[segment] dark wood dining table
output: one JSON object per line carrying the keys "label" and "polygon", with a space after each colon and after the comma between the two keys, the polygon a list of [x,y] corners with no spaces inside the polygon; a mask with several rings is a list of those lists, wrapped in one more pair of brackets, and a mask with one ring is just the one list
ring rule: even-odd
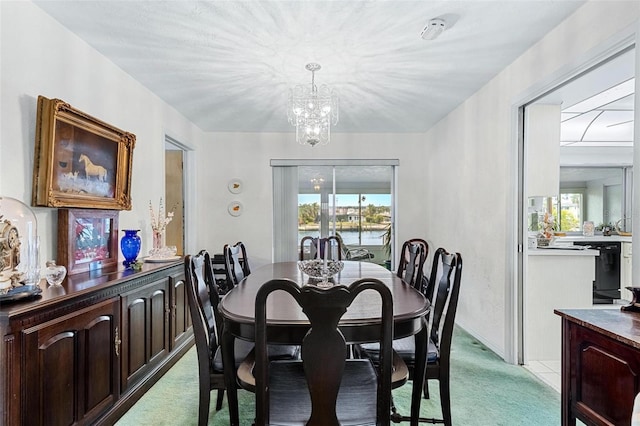
{"label": "dark wood dining table", "polygon": [[[239,426],[236,373],[234,366],[234,340],[238,338],[250,341],[255,341],[255,300],[257,292],[261,285],[274,278],[288,278],[301,285],[313,284],[308,276],[299,271],[297,262],[284,262],[265,265],[253,271],[221,300],[219,309],[224,319],[224,330],[222,338],[223,359],[231,426]],[[430,308],[429,301],[418,291],[405,283],[392,272],[379,265],[367,262],[345,261],[343,270],[332,279],[336,285],[348,285],[361,278],[376,278],[385,283],[392,291],[394,314],[394,338],[416,335],[416,362],[415,371],[424,371],[424,364],[426,360],[427,338],[426,316]],[[310,326],[307,317],[289,295],[283,292],[276,292],[269,296],[267,308],[267,342],[275,344],[300,344]],[[339,323],[340,330],[349,344],[377,341],[381,317],[380,298],[375,292],[365,291],[356,298]],[[418,421],[424,378],[420,375],[413,378],[411,412],[411,425],[417,425]]]}

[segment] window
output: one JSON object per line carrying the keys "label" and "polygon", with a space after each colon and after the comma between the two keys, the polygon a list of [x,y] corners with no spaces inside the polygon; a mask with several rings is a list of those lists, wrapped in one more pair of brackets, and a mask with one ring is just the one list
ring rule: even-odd
{"label": "window", "polygon": [[554,209],[553,216],[559,218],[558,222],[559,226],[558,231],[571,232],[581,232],[584,214],[583,201],[583,193],[574,191],[575,192],[561,192],[559,200],[555,196],[553,201]]}
{"label": "window", "polygon": [[[384,236],[393,225],[393,186],[396,160],[366,160],[342,162],[338,160],[302,161],[294,166],[275,165],[273,159],[274,173],[274,256],[275,261],[293,260],[297,254],[297,245],[293,253],[293,241],[298,242],[306,235],[315,236],[340,235],[347,248],[364,247],[374,253],[374,262],[383,263],[391,256],[388,247],[384,243]],[[279,249],[284,243],[289,247],[286,251]],[[295,218],[291,217],[295,206]],[[289,163],[286,159],[277,161]]]}

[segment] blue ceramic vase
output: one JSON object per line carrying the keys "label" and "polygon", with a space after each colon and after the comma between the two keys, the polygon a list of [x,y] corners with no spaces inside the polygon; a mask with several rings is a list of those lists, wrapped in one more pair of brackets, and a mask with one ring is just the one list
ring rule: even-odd
{"label": "blue ceramic vase", "polygon": [[137,234],[140,230],[122,230],[126,234],[121,238],[120,245],[121,249],[124,259],[123,264],[126,268],[130,268],[135,263],[141,248],[141,239]]}

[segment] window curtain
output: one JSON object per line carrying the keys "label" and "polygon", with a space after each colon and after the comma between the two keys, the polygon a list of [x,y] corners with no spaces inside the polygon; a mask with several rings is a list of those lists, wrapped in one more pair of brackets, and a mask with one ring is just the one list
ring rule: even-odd
{"label": "window curtain", "polygon": [[298,236],[297,232],[298,216],[298,170],[297,166],[279,166],[277,167],[272,167],[273,179],[273,200],[274,204],[273,208],[274,214],[273,233],[273,262],[294,261],[298,259]]}

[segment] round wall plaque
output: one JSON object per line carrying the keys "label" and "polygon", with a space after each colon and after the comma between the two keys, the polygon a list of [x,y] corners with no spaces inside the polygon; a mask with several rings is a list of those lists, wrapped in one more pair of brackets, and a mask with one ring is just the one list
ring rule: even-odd
{"label": "round wall plaque", "polygon": [[228,186],[229,191],[234,194],[238,194],[242,192],[243,186],[243,182],[239,179],[233,179],[229,181]]}
{"label": "round wall plaque", "polygon": [[229,203],[228,210],[229,214],[235,217],[240,216],[242,213],[243,207],[241,203],[237,201],[236,201]]}

